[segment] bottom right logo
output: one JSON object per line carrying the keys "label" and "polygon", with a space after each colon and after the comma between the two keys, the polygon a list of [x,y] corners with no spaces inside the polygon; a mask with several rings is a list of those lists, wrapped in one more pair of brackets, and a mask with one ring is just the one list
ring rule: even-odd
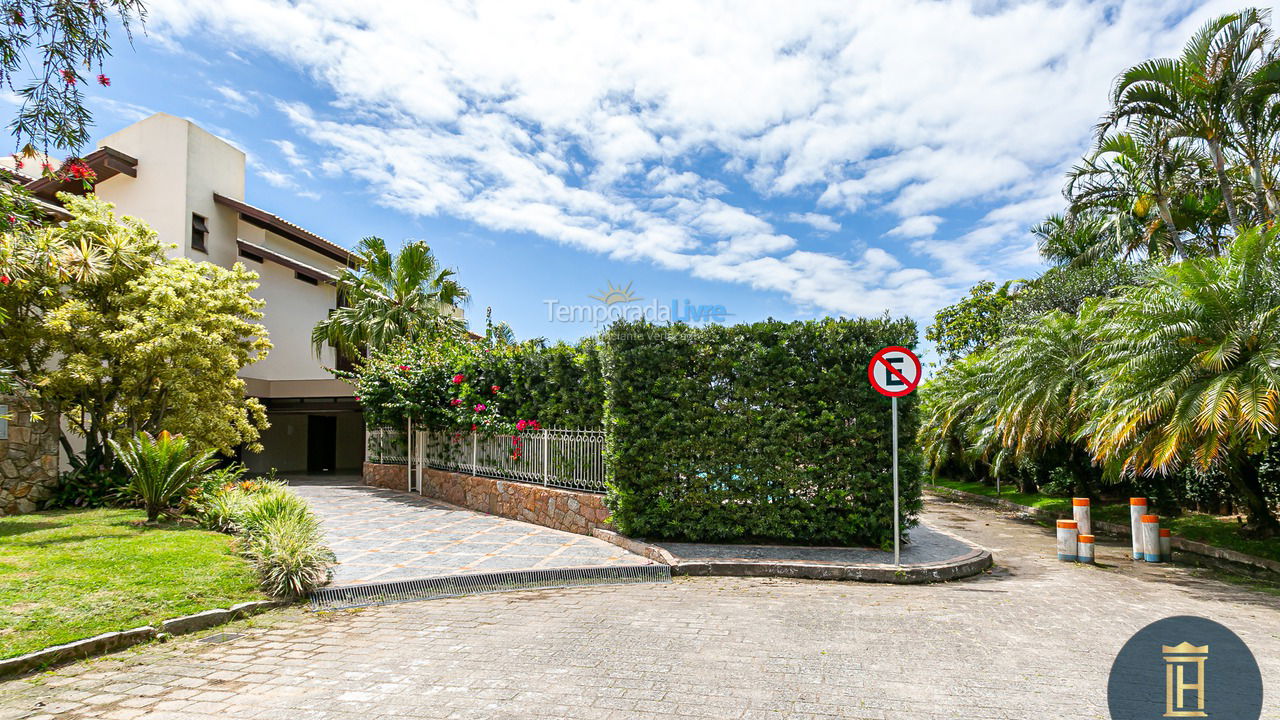
{"label": "bottom right logo", "polygon": [[1263,690],[1260,668],[1250,650],[1236,634],[1217,622],[1195,616],[1176,616],[1154,622],[1136,633],[1123,647],[1112,665],[1108,685],[1108,705],[1112,720],[1153,720],[1159,718],[1229,718],[1233,720],[1257,720],[1261,714]]}

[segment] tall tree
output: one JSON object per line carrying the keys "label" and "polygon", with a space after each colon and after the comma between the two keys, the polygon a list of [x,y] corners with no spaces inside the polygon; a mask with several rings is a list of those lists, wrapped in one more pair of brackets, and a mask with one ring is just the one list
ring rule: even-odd
{"label": "tall tree", "polygon": [[356,247],[357,263],[342,272],[337,285],[342,305],[312,329],[312,342],[317,354],[326,343],[348,355],[355,356],[365,351],[376,351],[399,339],[415,340],[438,335],[456,335],[465,331],[464,325],[455,317],[454,310],[467,300],[470,293],[454,279],[455,272],[441,265],[425,242],[409,242],[394,256],[380,237],[366,237]]}
{"label": "tall tree", "polygon": [[1096,346],[1090,351],[1091,363],[1100,378],[1093,400],[1092,418],[1084,431],[1090,450],[1102,461],[1134,473],[1165,473],[1184,465],[1223,469],[1250,510],[1250,529],[1269,537],[1280,530],[1258,478],[1258,457],[1280,431],[1280,244],[1277,229],[1253,228],[1241,234],[1224,257],[1196,258],[1162,268],[1146,285],[1100,304]]}
{"label": "tall tree", "polygon": [[1099,126],[1105,132],[1128,118],[1150,123],[1167,122],[1171,136],[1195,138],[1205,143],[1230,223],[1236,229],[1243,223],[1227,171],[1227,151],[1232,136],[1231,107],[1242,85],[1261,65],[1270,33],[1265,11],[1251,9],[1217,18],[1207,23],[1193,36],[1178,59],[1154,59],[1138,64],[1120,75],[1113,90],[1113,109]]}

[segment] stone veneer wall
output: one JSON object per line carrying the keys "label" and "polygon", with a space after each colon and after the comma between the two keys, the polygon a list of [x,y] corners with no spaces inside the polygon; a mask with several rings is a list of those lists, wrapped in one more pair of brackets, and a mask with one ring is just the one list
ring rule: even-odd
{"label": "stone veneer wall", "polygon": [[0,395],[0,405],[8,406],[7,439],[0,439],[0,515],[33,512],[56,489],[58,481],[58,451],[59,425],[57,416],[46,414],[41,422],[33,422],[26,400],[14,396]]}
{"label": "stone veneer wall", "polygon": [[[425,471],[423,494],[465,508],[575,533],[589,535],[594,527],[611,528],[606,522],[609,512],[603,503],[603,495],[562,489],[433,469]],[[408,490],[406,466],[364,463],[364,482],[369,485],[397,490]]]}
{"label": "stone veneer wall", "polygon": [[362,476],[366,485],[405,492],[409,492],[407,465],[383,464],[364,462]]}

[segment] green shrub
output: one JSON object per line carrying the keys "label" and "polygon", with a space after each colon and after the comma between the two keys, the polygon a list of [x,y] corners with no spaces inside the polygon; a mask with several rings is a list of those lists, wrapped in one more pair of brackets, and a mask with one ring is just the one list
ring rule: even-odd
{"label": "green shrub", "polygon": [[[882,546],[893,544],[890,399],[877,394],[868,384],[867,367],[873,353],[887,345],[913,346],[917,331],[912,321],[886,318],[785,323],[774,321],[728,327],[657,326],[644,323],[616,323],[604,337],[603,370],[606,386],[606,457],[610,488],[606,501],[620,530],[630,535],[699,541],[767,540],[800,543]],[[902,506],[907,528],[920,508],[920,459],[912,444],[917,422],[914,396],[899,399]]]}
{"label": "green shrub", "polygon": [[162,431],[157,438],[143,431],[124,443],[111,442],[117,458],[131,476],[125,491],[143,502],[148,522],[155,522],[161,511],[172,505],[174,500],[184,495],[216,461],[213,451],[196,451],[186,437]]}
{"label": "green shrub", "polygon": [[314,523],[309,506],[306,501],[283,485],[267,484],[256,492],[244,493],[246,499],[239,515],[235,518],[238,525],[246,532],[252,535],[272,520],[288,519],[301,521],[310,519]]}
{"label": "green shrub", "polygon": [[115,463],[94,462],[73,454],[70,460],[73,469],[61,474],[57,488],[43,503],[43,509],[80,508],[85,509],[118,506],[129,501],[124,492],[129,481],[125,471]]}
{"label": "green shrub", "polygon": [[219,490],[203,496],[196,509],[200,525],[205,528],[227,533],[239,533],[242,529],[241,518],[250,500],[247,494],[238,490],[224,491]]}
{"label": "green shrub", "polygon": [[264,520],[247,538],[245,552],[257,569],[263,590],[272,596],[293,599],[304,597],[316,588],[328,582],[331,577],[331,566],[337,561],[334,553],[323,544],[319,526],[310,514],[303,516],[291,513]]}

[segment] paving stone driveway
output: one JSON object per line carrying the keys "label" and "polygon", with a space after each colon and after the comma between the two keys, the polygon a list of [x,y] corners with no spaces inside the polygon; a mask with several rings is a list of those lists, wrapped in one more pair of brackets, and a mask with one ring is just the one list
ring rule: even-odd
{"label": "paving stone driveway", "polygon": [[772,579],[695,578],[672,583],[525,592],[454,598],[319,615],[285,609],[236,626],[245,636],[216,646],[184,638],[0,686],[0,719],[196,719],[381,720],[385,718],[777,718],[970,719],[1106,718],[1105,687],[1110,662],[1128,637],[1153,619],[1176,614],[1202,615],[1227,624],[1251,646],[1268,688],[1263,718],[1280,718],[1280,604],[1276,597],[1198,577],[1185,567],[1137,566],[1122,558],[1125,546],[1103,543],[1097,569],[1056,562],[1051,530],[1010,520],[996,512],[930,502],[929,521],[992,548],[999,566],[979,578],[932,586],[898,586]]}
{"label": "paving stone driveway", "polygon": [[290,485],[307,500],[321,518],[329,545],[341,563],[335,568],[334,585],[349,585],[479,572],[549,568],[647,564],[648,560],[599,539],[467,510],[416,495],[365,486],[357,476],[290,477]]}

